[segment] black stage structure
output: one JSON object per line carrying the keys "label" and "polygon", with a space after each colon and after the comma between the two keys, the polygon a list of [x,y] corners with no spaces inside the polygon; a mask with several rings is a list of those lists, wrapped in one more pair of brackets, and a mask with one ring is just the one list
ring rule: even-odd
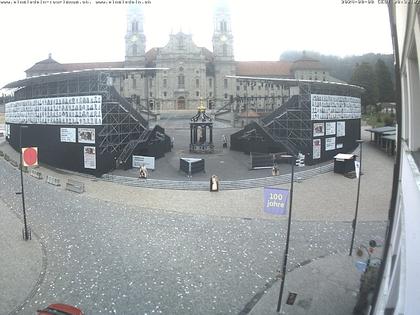
{"label": "black stage structure", "polygon": [[16,151],[20,146],[19,139],[22,131],[22,147],[38,146],[39,161],[55,167],[99,176],[117,167],[131,168],[133,154],[161,157],[170,150],[170,138],[165,134],[165,130],[159,126],[149,129],[148,121],[136,110],[132,104],[119,94],[112,84],[113,77],[128,73],[148,71],[150,69],[138,68],[114,68],[110,69],[94,69],[59,73],[27,78],[8,84],[4,88],[15,88],[14,101],[6,104],[6,127],[8,131],[7,140]]}
{"label": "black stage structure", "polygon": [[[289,87],[296,92],[285,103],[270,114],[261,119],[261,123],[251,122],[238,132],[231,135],[231,149],[244,152],[272,153],[285,152],[296,155],[300,153],[305,154],[305,163],[311,165],[330,160],[338,153],[353,151],[357,146],[356,140],[360,139],[361,115],[360,98],[365,89],[358,86],[342,83],[322,81],[231,76],[246,83],[260,81],[270,84],[281,84]],[[247,101],[242,98],[242,102]]]}

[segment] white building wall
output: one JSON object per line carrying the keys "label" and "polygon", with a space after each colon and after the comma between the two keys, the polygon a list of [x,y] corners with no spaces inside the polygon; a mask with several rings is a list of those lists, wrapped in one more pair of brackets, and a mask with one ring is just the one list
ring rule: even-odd
{"label": "white building wall", "polygon": [[377,302],[375,306],[375,314],[383,314],[387,311],[396,314],[415,315],[420,314],[420,285],[419,281],[420,253],[420,176],[419,166],[413,158],[413,154],[420,154],[420,107],[419,48],[420,42],[419,7],[398,4],[393,6],[396,22],[400,58],[399,63],[401,70],[401,78],[402,132],[400,140],[402,145],[401,152],[400,177],[398,189],[399,194],[397,203],[388,255],[385,259],[385,267]]}

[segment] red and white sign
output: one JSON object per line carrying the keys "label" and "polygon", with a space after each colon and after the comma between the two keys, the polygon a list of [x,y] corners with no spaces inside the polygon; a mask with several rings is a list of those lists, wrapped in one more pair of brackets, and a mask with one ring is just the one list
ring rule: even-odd
{"label": "red and white sign", "polygon": [[36,147],[29,147],[27,148],[22,148],[22,155],[23,165],[26,166],[37,166],[38,164],[38,148]]}

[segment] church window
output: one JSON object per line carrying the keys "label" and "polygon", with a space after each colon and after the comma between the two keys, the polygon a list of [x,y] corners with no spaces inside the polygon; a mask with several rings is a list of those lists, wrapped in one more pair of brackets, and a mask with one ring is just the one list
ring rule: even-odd
{"label": "church window", "polygon": [[132,24],[132,30],[133,32],[137,32],[138,30],[138,21],[133,21]]}
{"label": "church window", "polygon": [[150,97],[153,97],[153,93],[151,92],[149,93]]}
{"label": "church window", "polygon": [[228,98],[228,94],[226,92],[224,95],[225,100],[226,99]]}
{"label": "church window", "polygon": [[178,78],[178,88],[183,89],[185,86],[185,80],[184,75],[179,75]]}
{"label": "church window", "polygon": [[220,28],[221,32],[226,32],[227,30],[227,26],[226,21],[222,20],[220,23]]}
{"label": "church window", "polygon": [[163,80],[163,87],[166,88],[167,86],[167,80],[165,77]]}
{"label": "church window", "polygon": [[179,68],[180,73],[181,72],[185,69],[181,66],[180,68]]}
{"label": "church window", "polygon": [[133,89],[136,89],[136,80],[133,76],[132,78],[132,85]]}
{"label": "church window", "polygon": [[183,49],[184,47],[184,40],[183,36],[180,36],[178,39],[178,47],[179,49]]}
{"label": "church window", "polygon": [[212,88],[212,78],[210,78],[209,81],[209,87]]}
{"label": "church window", "polygon": [[196,79],[195,84],[196,82],[196,88],[199,88],[199,79]]}
{"label": "church window", "polygon": [[133,44],[132,49],[132,55],[135,56],[137,55],[137,45],[135,44]]}
{"label": "church window", "polygon": [[199,97],[200,96],[200,92],[198,91],[196,91],[196,96]]}
{"label": "church window", "polygon": [[167,97],[167,92],[165,90],[163,93],[164,98],[165,97]]}
{"label": "church window", "polygon": [[223,44],[223,56],[227,56],[227,45],[225,44]]}
{"label": "church window", "polygon": [[226,79],[224,79],[224,88],[227,89],[228,87],[228,80]]}

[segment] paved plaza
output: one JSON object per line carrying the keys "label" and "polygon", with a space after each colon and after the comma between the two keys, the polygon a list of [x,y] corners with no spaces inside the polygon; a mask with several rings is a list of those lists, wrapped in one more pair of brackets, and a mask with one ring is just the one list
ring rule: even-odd
{"label": "paved plaza", "polygon": [[[34,314],[36,309],[57,302],[77,305],[90,314],[275,314],[279,284],[278,280],[286,235],[286,217],[271,216],[262,212],[262,188],[258,188],[217,192],[151,189],[119,185],[91,177],[40,167],[41,172],[63,179],[72,178],[85,182],[85,194],[75,194],[25,175],[25,186],[28,220],[33,232],[33,241],[25,242],[21,240],[21,198],[14,193],[20,190],[19,171],[0,158],[0,214],[2,218],[0,233],[1,258],[0,287],[5,289],[0,298],[0,314]],[[286,314],[350,314],[356,299],[360,274],[355,267],[355,258],[347,256],[351,235],[351,223],[354,213],[357,181],[331,172],[296,183],[286,292],[291,291],[298,293],[296,304],[285,309]],[[367,142],[364,146],[363,172],[359,213],[355,245],[365,244],[371,239],[383,242],[391,187],[393,159]],[[166,123],[162,122],[168,133],[185,131],[186,127],[168,117]],[[229,179],[243,178],[241,174],[252,173],[249,178],[257,176],[242,165]],[[229,128],[220,125],[217,134],[229,134]],[[234,153],[230,156],[227,149],[223,160],[236,159]],[[7,144],[0,143],[0,150],[11,150]],[[181,135],[175,135],[175,143],[182,143]],[[174,167],[172,178],[181,176]],[[158,176],[158,169],[151,175]]]}

